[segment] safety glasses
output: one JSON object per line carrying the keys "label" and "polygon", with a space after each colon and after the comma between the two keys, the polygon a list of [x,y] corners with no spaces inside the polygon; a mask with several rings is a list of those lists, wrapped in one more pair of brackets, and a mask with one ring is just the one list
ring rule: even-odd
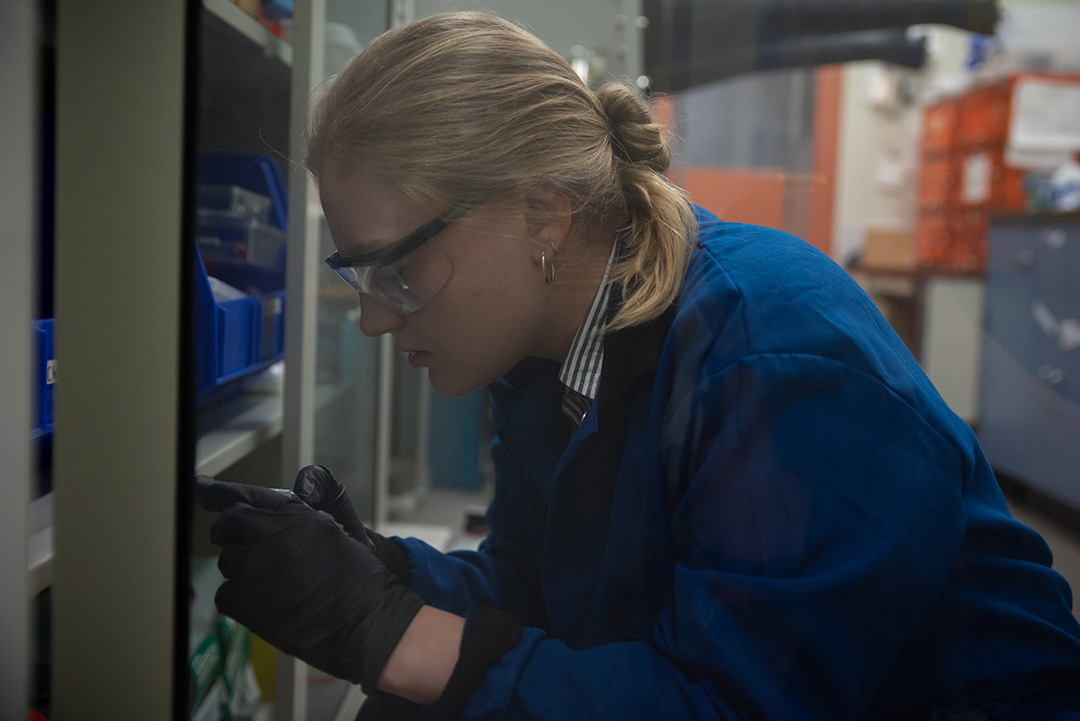
{"label": "safety glasses", "polygon": [[373,251],[346,257],[336,252],[325,259],[326,264],[359,293],[363,294],[390,311],[403,314],[413,313],[425,305],[445,284],[452,273],[452,267],[447,257],[440,253],[415,253],[418,249],[461,216],[469,206],[459,203],[442,215],[421,227],[401,240]]}

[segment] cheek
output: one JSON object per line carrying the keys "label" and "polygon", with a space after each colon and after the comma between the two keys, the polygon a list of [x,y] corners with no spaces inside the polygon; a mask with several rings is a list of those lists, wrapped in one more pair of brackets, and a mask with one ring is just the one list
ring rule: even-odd
{"label": "cheek", "polygon": [[424,318],[424,329],[444,352],[447,372],[461,378],[469,377],[482,384],[494,381],[529,354],[531,330],[537,326],[536,317],[543,307],[537,288],[543,288],[539,268],[533,268],[528,255],[512,244],[521,242],[511,238],[494,238],[488,237],[488,243],[456,248],[454,255],[454,274],[430,309],[435,312]]}
{"label": "cheek", "polygon": [[[518,313],[508,308],[508,303],[499,300],[497,293],[470,293],[438,318],[427,319],[426,329],[437,335],[440,357],[438,367],[432,366],[432,384],[441,394],[450,395],[449,386],[451,379],[471,385],[461,393],[485,385],[498,379],[526,356],[526,335]],[[443,387],[437,384],[440,370],[443,371]]]}

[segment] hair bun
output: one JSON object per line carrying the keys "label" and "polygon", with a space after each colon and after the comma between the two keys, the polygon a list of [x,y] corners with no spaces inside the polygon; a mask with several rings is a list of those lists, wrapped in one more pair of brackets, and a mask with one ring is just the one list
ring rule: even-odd
{"label": "hair bun", "polygon": [[606,118],[611,131],[613,152],[625,161],[644,164],[656,172],[665,172],[670,162],[670,153],[661,125],[654,122],[647,104],[632,88],[619,83],[608,83],[600,88],[596,94],[603,114]]}

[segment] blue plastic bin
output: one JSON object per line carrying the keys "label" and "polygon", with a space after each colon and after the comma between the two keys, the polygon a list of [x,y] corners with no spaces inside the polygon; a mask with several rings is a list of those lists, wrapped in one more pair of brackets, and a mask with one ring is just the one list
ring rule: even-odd
{"label": "blue plastic bin", "polygon": [[[198,395],[205,395],[235,380],[264,369],[282,357],[284,346],[284,313],[285,291],[281,289],[231,300],[215,302],[206,270],[196,244],[195,302],[194,315],[196,339],[196,384]],[[227,275],[243,276],[248,270],[261,281],[264,275],[256,272],[257,267],[238,262]],[[226,282],[245,290],[253,287],[251,283],[239,282],[237,278],[220,278]]]}
{"label": "blue plastic bin", "polygon": [[35,336],[36,358],[35,364],[36,374],[35,384],[36,390],[36,418],[32,438],[38,438],[51,434],[53,429],[53,385],[55,381],[55,362],[53,324],[52,318],[33,322]]}
{"label": "blue plastic bin", "polygon": [[[258,251],[248,247],[241,258],[203,256],[196,242],[195,303],[196,361],[196,386],[200,397],[210,395],[233,381],[263,370],[281,358],[284,350],[285,248],[278,242],[267,246],[271,254],[249,255]],[[271,199],[266,222],[278,231],[285,231],[287,224],[287,199],[285,179],[277,159],[267,155],[204,153],[199,157],[198,182],[205,192],[209,186],[237,187]],[[240,243],[251,239],[243,234],[259,224],[252,217],[229,218],[206,212],[200,214],[199,233],[213,232],[224,241]],[[247,297],[215,302],[209,280],[211,276],[245,293]],[[209,200],[209,208],[219,208]]]}

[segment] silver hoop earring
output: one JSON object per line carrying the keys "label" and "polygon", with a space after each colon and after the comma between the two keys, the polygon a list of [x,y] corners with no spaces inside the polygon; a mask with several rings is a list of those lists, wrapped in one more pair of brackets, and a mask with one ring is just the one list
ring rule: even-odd
{"label": "silver hoop earring", "polygon": [[[546,284],[550,285],[555,280],[555,274],[554,257],[548,260],[544,251],[541,251],[541,270]],[[555,248],[553,244],[549,243],[551,247],[554,256]]]}

